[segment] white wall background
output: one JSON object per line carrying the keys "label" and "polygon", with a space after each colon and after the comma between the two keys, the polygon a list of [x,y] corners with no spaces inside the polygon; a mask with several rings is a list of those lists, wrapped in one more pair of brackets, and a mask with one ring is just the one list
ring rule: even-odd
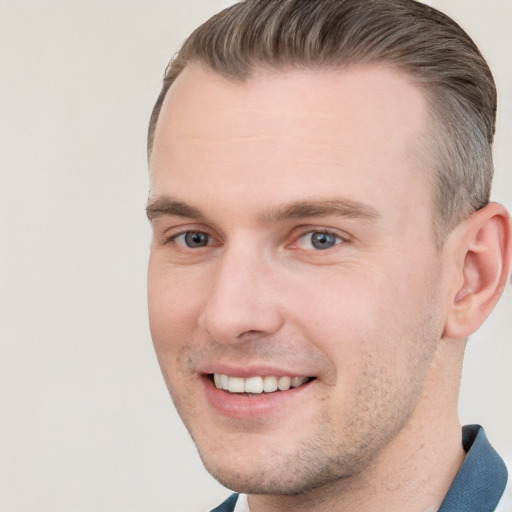
{"label": "white wall background", "polygon": [[[152,349],[146,318],[145,276],[150,232],[143,213],[148,185],[145,156],[146,124],[168,59],[192,28],[229,2],[217,0],[109,0],[0,0],[0,512],[96,512],[207,511],[229,493],[206,474],[168,398]],[[512,460],[512,369],[512,294],[510,289],[486,326],[469,344],[461,401],[461,414],[463,422],[481,422],[500,451]],[[512,0],[431,0],[430,4],[443,8],[471,32],[494,69],[500,92],[500,112],[496,154],[495,198],[512,208]]]}

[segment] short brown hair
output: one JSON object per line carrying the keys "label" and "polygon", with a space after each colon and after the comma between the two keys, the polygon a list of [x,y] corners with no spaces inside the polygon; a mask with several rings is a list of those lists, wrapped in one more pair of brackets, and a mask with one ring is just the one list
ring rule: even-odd
{"label": "short brown hair", "polygon": [[434,218],[438,242],[463,219],[489,202],[493,171],[492,151],[496,114],[496,89],[492,73],[476,45],[462,28],[446,15],[424,4],[411,0],[247,0],[229,7],[211,18],[193,32],[167,67],[161,91],[151,115],[148,137],[148,158],[151,154],[155,129],[164,98],[172,83],[188,63],[202,63],[221,75],[232,80],[247,80],[259,67],[277,71],[289,69],[342,68],[356,64],[376,63],[389,65],[403,72],[424,91],[433,120],[421,155],[433,184]]}

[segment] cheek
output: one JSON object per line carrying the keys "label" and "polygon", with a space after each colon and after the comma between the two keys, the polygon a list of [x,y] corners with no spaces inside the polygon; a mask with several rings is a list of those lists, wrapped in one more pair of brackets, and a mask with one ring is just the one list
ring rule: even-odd
{"label": "cheek", "polygon": [[363,373],[368,365],[397,373],[406,368],[412,351],[416,349],[415,340],[423,337],[424,323],[431,320],[431,293],[426,289],[433,286],[427,272],[422,276],[416,272],[407,274],[399,263],[393,262],[388,265],[363,264],[355,262],[342,268],[337,268],[298,280],[292,293],[288,295],[290,312],[298,323],[308,339],[330,358],[339,370],[337,378],[351,381]]}
{"label": "cheek", "polygon": [[164,353],[177,351],[189,342],[190,336],[196,325],[199,307],[197,281],[181,272],[177,272],[161,264],[153,256],[150,260],[148,272],[148,306],[150,327],[154,345],[159,357]]}
{"label": "cheek", "polygon": [[322,345],[336,347],[340,339],[360,338],[358,334],[371,328],[385,312],[380,310],[385,306],[391,308],[390,302],[395,299],[389,294],[386,274],[373,266],[354,263],[341,266],[304,274],[295,279],[288,296],[289,311],[303,326],[313,339],[321,338]]}
{"label": "cheek", "polygon": [[185,363],[196,323],[196,317],[192,306],[193,302],[189,296],[189,289],[181,280],[178,273],[171,272],[150,259],[148,274],[148,305],[150,329],[154,347],[164,380],[177,410],[182,414],[187,410],[193,410],[193,401],[188,391],[184,393],[183,391],[192,389],[193,376]]}

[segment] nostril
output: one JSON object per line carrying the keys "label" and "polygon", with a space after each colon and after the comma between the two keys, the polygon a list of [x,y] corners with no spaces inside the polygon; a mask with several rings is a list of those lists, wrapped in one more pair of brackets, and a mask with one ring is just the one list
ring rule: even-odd
{"label": "nostril", "polygon": [[250,330],[243,332],[236,337],[241,341],[250,341],[250,340],[262,338],[268,335],[268,333],[262,331],[256,330]]}

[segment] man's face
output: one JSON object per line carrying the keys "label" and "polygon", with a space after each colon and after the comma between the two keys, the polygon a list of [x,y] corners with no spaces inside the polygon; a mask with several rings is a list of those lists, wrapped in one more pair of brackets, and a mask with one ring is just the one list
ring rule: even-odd
{"label": "man's face", "polygon": [[179,413],[190,432],[209,471],[229,488],[252,493],[296,493],[359,473],[405,436],[412,420],[427,413],[422,406],[432,375],[432,364],[443,329],[444,257],[436,249],[432,229],[431,192],[415,151],[427,122],[424,98],[400,73],[381,68],[356,68],[343,71],[260,73],[244,83],[229,81],[199,66],[188,66],[168,92],[156,131],[151,166],[151,186],[148,210],[154,230],[149,267],[149,309],[152,334],[162,372]]}

